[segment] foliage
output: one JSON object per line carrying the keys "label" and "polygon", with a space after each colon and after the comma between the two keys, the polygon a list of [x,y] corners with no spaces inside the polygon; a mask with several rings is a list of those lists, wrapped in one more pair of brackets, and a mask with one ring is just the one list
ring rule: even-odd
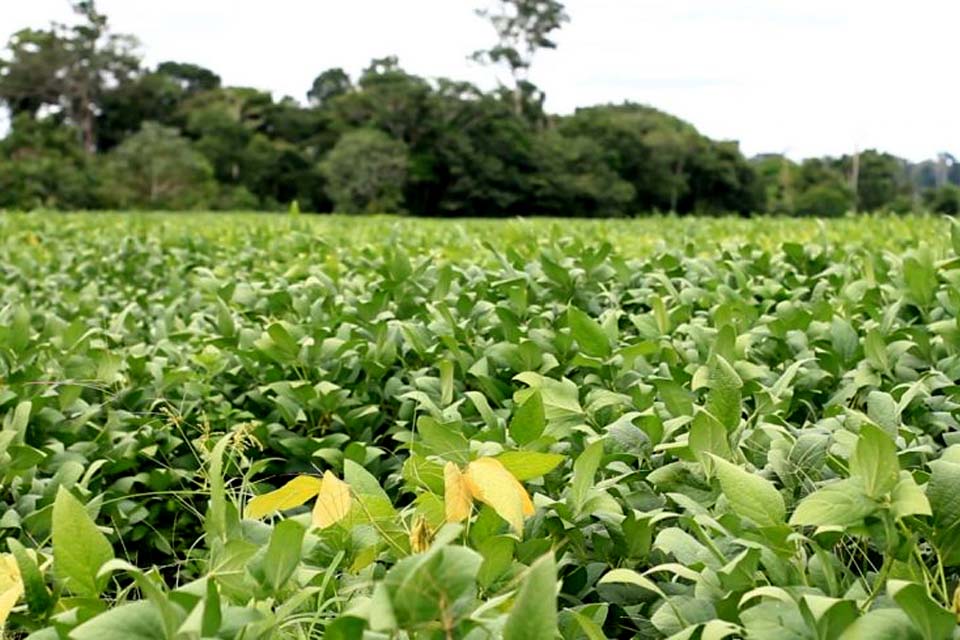
{"label": "foliage", "polygon": [[408,163],[405,145],[376,130],[361,129],[343,135],[321,165],[321,170],[327,182],[327,190],[333,200],[335,211],[343,213],[389,213],[398,212],[402,202]]}
{"label": "foliage", "polygon": [[118,207],[141,209],[201,209],[210,199],[215,187],[212,177],[212,169],[203,157],[174,129],[147,122],[138,133],[128,138],[107,156],[104,171],[103,190],[104,200]]}
{"label": "foliage", "polygon": [[0,545],[0,619],[9,633],[44,638],[389,638],[766,638],[953,637],[960,579],[960,439],[958,435],[960,228],[932,216],[887,216],[817,220],[660,217],[642,221],[417,221],[391,218],[236,215],[6,215],[0,218]]}
{"label": "foliage", "polygon": [[[547,113],[544,95],[529,75],[535,56],[556,46],[558,31],[569,20],[563,3],[552,0],[494,0],[478,12],[495,28],[497,41],[475,58],[509,71],[511,79],[490,92],[452,78],[427,79],[405,70],[395,55],[376,58],[352,78],[346,69],[334,68],[320,72],[305,90],[305,103],[258,88],[223,86],[216,72],[188,62],[166,61],[149,68],[140,60],[134,37],[112,32],[107,18],[90,2],[76,2],[79,24],[22,30],[12,35],[0,57],[0,103],[13,114],[13,125],[0,144],[0,207],[11,210],[101,208],[117,205],[102,170],[112,152],[151,122],[177,131],[211,165],[216,184],[203,200],[210,208],[286,211],[294,200],[307,213],[381,206],[424,216],[491,216],[542,215],[562,217],[632,216],[667,210],[683,214],[768,213],[835,216],[848,210],[909,212],[921,206],[949,213],[955,209],[949,185],[960,185],[960,166],[949,153],[915,164],[879,151],[793,162],[775,154],[746,159],[736,142],[710,139],[689,123],[648,106],[630,103],[586,106],[567,116]],[[326,180],[320,168],[330,164],[333,150],[359,129],[379,131],[405,147],[407,162],[399,201],[393,187],[383,204],[365,194],[360,205]],[[196,207],[196,198],[187,198],[163,207]]]}

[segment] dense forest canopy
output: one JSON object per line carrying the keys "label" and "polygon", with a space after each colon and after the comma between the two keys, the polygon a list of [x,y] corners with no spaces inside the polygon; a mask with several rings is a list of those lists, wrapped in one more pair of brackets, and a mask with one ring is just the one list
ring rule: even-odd
{"label": "dense forest canopy", "polygon": [[519,215],[596,216],[635,215],[647,212],[837,215],[853,210],[960,212],[960,164],[947,154],[916,164],[877,150],[795,162],[779,154],[745,158],[736,142],[711,140],[689,123],[645,105],[630,103],[588,106],[566,116],[547,113],[531,72],[537,50],[555,47],[553,35],[569,18],[557,0],[500,0],[493,9],[477,12],[491,23],[496,37],[490,49],[472,54],[474,59],[508,69],[513,84],[486,93],[464,81],[423,78],[405,71],[396,57],[375,58],[356,78],[339,68],[320,70],[311,87],[305,87],[306,103],[253,88],[224,86],[216,72],[188,62],[165,62],[150,69],[138,56],[135,37],[114,33],[92,0],[73,2],[79,22],[24,29],[11,35],[0,58],[0,102],[9,113],[11,126],[0,142],[0,209],[285,209],[293,203],[307,211],[398,212],[432,216],[506,216]]}

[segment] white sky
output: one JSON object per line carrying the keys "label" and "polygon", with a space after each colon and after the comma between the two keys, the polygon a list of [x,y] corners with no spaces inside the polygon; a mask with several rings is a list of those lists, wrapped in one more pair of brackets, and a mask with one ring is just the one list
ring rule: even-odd
{"label": "white sky", "polygon": [[[578,106],[626,100],[647,103],[688,120],[710,137],[740,140],[746,154],[784,151],[794,157],[842,153],[874,146],[917,161],[944,150],[960,153],[960,67],[956,48],[960,11],[959,0],[566,0],[572,20],[558,35],[559,49],[542,54],[535,62],[531,78],[547,92],[549,110],[566,114]],[[496,73],[466,60],[469,53],[492,43],[493,30],[472,11],[483,0],[99,0],[99,8],[108,14],[116,31],[138,35],[148,64],[170,59],[201,64],[219,73],[227,84],[255,86],[302,100],[313,78],[326,67],[341,66],[355,77],[371,58],[397,54],[405,70],[429,77],[444,76],[470,80],[486,88],[496,85]],[[67,0],[0,0],[0,38],[23,26],[44,26],[50,21],[72,19]]]}

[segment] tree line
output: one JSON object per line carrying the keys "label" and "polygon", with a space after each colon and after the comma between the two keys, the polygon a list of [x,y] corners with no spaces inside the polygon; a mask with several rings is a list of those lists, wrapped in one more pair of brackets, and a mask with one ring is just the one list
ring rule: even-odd
{"label": "tree line", "polygon": [[396,57],[376,58],[354,78],[338,67],[321,72],[307,90],[305,103],[255,88],[224,86],[216,72],[191,63],[165,62],[151,68],[142,64],[134,37],[115,33],[93,0],[73,1],[77,23],[19,30],[10,37],[0,61],[0,101],[10,114],[9,132],[0,140],[0,209],[237,209],[407,213],[429,216],[619,216],[661,211],[710,214],[767,212],[794,215],[840,215],[850,210],[931,210],[960,214],[960,164],[947,154],[916,164],[877,150],[795,162],[779,154],[746,158],[735,141],[712,140],[685,121],[646,105],[631,103],[588,106],[566,116],[546,112],[543,92],[532,82],[530,71],[537,51],[556,46],[552,36],[569,18],[558,0],[500,0],[478,13],[492,24],[496,38],[491,48],[472,54],[475,60],[507,68],[512,83],[487,92],[460,80],[423,78],[404,70]]}

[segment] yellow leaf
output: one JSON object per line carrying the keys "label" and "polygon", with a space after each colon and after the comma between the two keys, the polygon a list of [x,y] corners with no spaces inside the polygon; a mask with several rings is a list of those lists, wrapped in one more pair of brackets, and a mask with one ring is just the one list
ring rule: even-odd
{"label": "yellow leaf", "polygon": [[304,504],[320,492],[322,485],[321,479],[311,476],[302,475],[295,478],[277,490],[253,498],[248,504],[245,512],[247,517],[254,518],[261,518],[274,512],[293,508]]}
{"label": "yellow leaf", "polygon": [[454,462],[447,462],[444,468],[444,497],[446,521],[450,523],[461,522],[470,516],[472,501],[471,494],[464,476]]}
{"label": "yellow leaf", "polygon": [[0,629],[1,631],[11,611],[23,593],[23,586],[18,566],[12,554],[0,554]]}
{"label": "yellow leaf", "polygon": [[476,460],[468,464],[465,479],[474,498],[490,506],[519,534],[523,528],[523,517],[534,514],[534,508],[529,496],[518,480],[496,459],[485,457]]}
{"label": "yellow leaf", "polygon": [[312,524],[322,529],[330,527],[345,518],[350,511],[351,503],[351,495],[349,485],[335,477],[330,471],[325,471],[323,478],[323,483],[318,495],[312,514]]}

